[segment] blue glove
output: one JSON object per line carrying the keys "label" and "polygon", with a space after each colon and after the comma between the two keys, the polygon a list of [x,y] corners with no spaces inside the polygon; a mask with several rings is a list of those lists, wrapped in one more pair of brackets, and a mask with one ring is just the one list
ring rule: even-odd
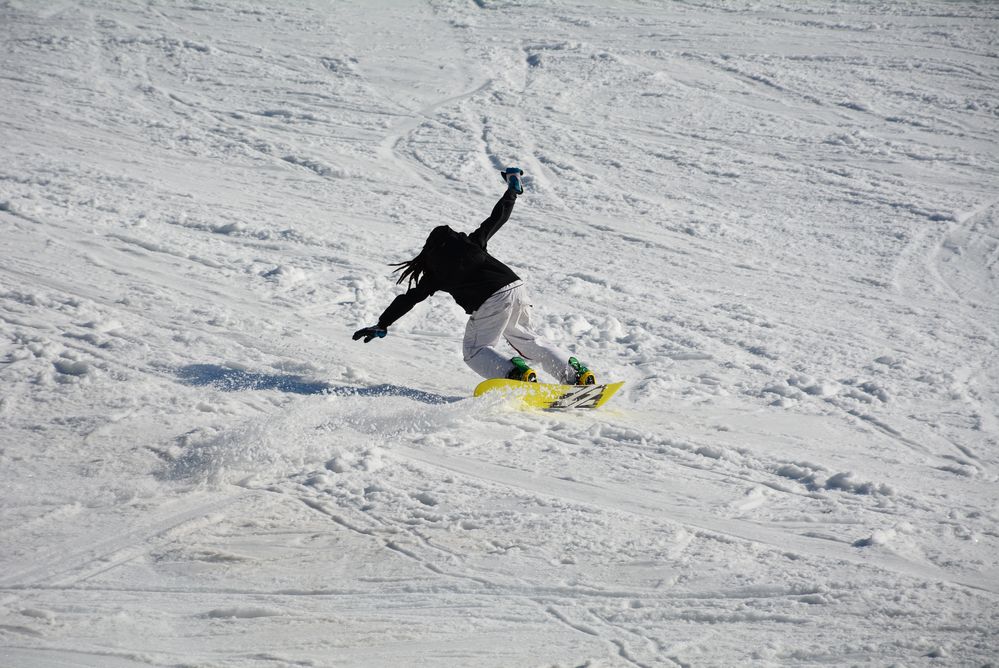
{"label": "blue glove", "polygon": [[521,177],[524,173],[523,170],[517,167],[509,167],[500,172],[501,176],[508,185],[508,188],[519,195],[523,193],[523,187]]}
{"label": "blue glove", "polygon": [[373,327],[365,327],[355,332],[352,337],[354,341],[364,338],[364,343],[368,343],[375,338],[384,338],[387,333],[387,329],[375,326]]}

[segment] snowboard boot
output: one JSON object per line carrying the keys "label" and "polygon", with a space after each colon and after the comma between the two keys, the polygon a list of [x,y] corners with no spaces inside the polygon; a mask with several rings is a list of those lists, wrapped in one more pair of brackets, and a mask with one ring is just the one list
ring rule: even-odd
{"label": "snowboard boot", "polygon": [[576,374],[575,385],[592,385],[596,384],[595,375],[583,364],[574,357],[570,357],[568,362],[569,366]]}
{"label": "snowboard boot", "polygon": [[518,356],[512,358],[511,361],[514,367],[508,374],[507,377],[509,379],[527,382],[537,382],[537,375],[535,371],[531,369],[524,358]]}

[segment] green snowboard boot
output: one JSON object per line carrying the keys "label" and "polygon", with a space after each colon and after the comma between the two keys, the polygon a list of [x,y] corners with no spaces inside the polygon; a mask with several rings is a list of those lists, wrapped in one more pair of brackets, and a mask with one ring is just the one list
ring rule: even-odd
{"label": "green snowboard boot", "polygon": [[518,356],[512,358],[511,362],[514,368],[507,374],[507,379],[529,382],[537,382],[537,375],[535,371],[531,369],[524,358]]}
{"label": "green snowboard boot", "polygon": [[575,385],[592,385],[596,384],[595,375],[583,364],[574,357],[570,357],[568,362],[569,366],[576,374]]}

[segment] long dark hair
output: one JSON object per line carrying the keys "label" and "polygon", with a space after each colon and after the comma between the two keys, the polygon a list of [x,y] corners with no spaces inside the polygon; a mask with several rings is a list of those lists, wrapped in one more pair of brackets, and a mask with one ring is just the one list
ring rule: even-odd
{"label": "long dark hair", "polygon": [[420,253],[413,259],[399,263],[390,264],[389,266],[398,267],[392,273],[399,273],[397,284],[408,281],[407,290],[420,282],[428,267],[428,258],[430,254],[444,246],[450,236],[454,234],[450,227],[446,225],[442,225],[433,229],[429,235]]}
{"label": "long dark hair", "polygon": [[407,289],[412,288],[414,284],[418,284],[426,269],[426,261],[425,252],[421,251],[417,256],[410,260],[399,263],[395,263],[388,265],[394,267],[398,267],[392,272],[400,274],[397,280],[397,284],[401,284],[408,280]]}

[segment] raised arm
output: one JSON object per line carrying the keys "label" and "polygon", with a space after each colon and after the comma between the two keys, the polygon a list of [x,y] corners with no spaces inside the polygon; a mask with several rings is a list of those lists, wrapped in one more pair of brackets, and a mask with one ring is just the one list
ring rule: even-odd
{"label": "raised arm", "polygon": [[512,212],[518,194],[523,192],[520,177],[524,172],[518,168],[512,167],[502,171],[501,175],[508,184],[508,189],[494,206],[490,215],[468,238],[473,242],[485,249],[488,242],[492,237],[508,220]]}
{"label": "raised arm", "polygon": [[512,212],[517,196],[512,190],[507,190],[495,205],[489,217],[481,223],[479,227],[469,236],[470,240],[484,249],[491,238],[508,220]]}

